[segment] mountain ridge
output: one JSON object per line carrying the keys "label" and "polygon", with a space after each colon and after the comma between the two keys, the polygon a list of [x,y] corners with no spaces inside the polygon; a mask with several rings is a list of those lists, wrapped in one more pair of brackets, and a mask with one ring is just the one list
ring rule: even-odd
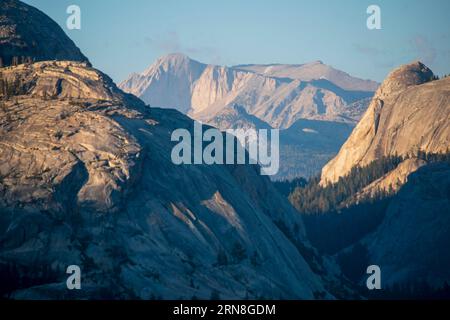
{"label": "mountain ridge", "polygon": [[[29,62],[0,68],[0,257],[0,296],[15,299],[205,299],[219,296],[223,299],[268,298],[335,298],[328,285],[339,277],[325,259],[319,259],[305,237],[303,222],[290,205],[275,189],[268,178],[259,175],[259,167],[250,165],[175,165],[171,160],[172,147],[171,132],[182,127],[192,133],[195,122],[178,111],[152,108],[134,96],[121,91],[107,75],[93,68],[86,61],[56,61]],[[78,264],[82,273],[83,290],[68,291],[66,267]],[[40,45],[51,54],[47,40]],[[335,294],[352,294],[345,288]],[[27,12],[21,12],[25,21]]]}
{"label": "mountain ridge", "polygon": [[[346,122],[356,122],[360,114],[346,114],[346,105],[372,96],[372,91],[355,91],[343,89],[326,78],[326,72],[334,69],[323,64],[325,70],[319,69],[314,77],[309,69],[309,77],[278,77],[249,70],[244,70],[244,67],[231,67],[202,64],[182,54],[171,54],[159,58],[156,62],[141,73],[135,73],[118,85],[122,89],[138,96],[151,105],[162,107],[175,108],[197,119],[207,122],[209,117],[222,111],[235,104],[245,107],[247,113],[251,114],[268,123],[273,127],[286,128],[300,118]],[[375,89],[376,83],[366,88]],[[347,75],[354,82],[360,81]],[[174,99],[173,91],[179,99]]]}
{"label": "mountain ridge", "polygon": [[[274,64],[249,64],[232,66],[233,68],[256,72],[265,75],[270,75],[275,77],[295,79],[307,81],[321,79],[326,79],[345,90],[354,91],[376,91],[379,85],[376,81],[361,79],[351,76],[347,73],[336,69],[330,66],[325,64],[320,60],[314,61],[302,64],[284,64],[280,63]],[[319,73],[319,78],[317,75]]]}
{"label": "mountain ridge", "polygon": [[[183,127],[192,132],[194,122],[177,111],[153,108],[149,109],[143,102],[116,89],[103,74],[83,64],[67,61],[55,62],[43,62],[0,69],[0,77],[5,79],[4,73],[15,74],[14,78],[20,78],[23,89],[11,99],[2,100],[0,114],[0,186],[1,236],[0,267],[27,264],[52,266],[48,272],[57,277],[55,281],[12,291],[13,298],[57,298],[65,289],[65,274],[61,269],[66,265],[78,264],[83,270],[83,282],[88,290],[80,293],[79,297],[100,298],[103,290],[114,290],[116,298],[151,298],[151,293],[166,299],[199,297],[206,300],[216,289],[223,298],[259,297],[312,298],[319,292],[330,298],[320,275],[313,272],[296,245],[309,250],[301,219],[273,187],[268,179],[260,176],[257,166],[176,166],[171,161],[171,131]],[[281,221],[287,225],[292,235],[289,239],[277,225]],[[77,81],[72,81],[73,76],[90,85],[79,93]],[[37,236],[48,244],[42,247],[36,240]],[[109,277],[113,271],[119,278]],[[245,284],[251,283],[250,292]],[[42,92],[55,92],[47,96]]]}
{"label": "mountain ridge", "polygon": [[0,66],[9,66],[29,62],[49,60],[70,60],[89,63],[88,59],[84,56],[71,39],[69,39],[59,25],[38,9],[16,0],[2,0],[2,4],[0,7],[0,44],[1,48],[0,57]]}
{"label": "mountain ridge", "polygon": [[434,153],[446,152],[450,142],[450,129],[448,125],[450,110],[450,78],[435,80],[432,71],[420,62],[414,62],[398,68],[392,71],[377,91],[368,109],[348,139],[344,144],[336,157],[323,168],[321,182],[323,184],[336,182],[340,176],[347,174],[352,167],[366,165],[375,159],[384,156],[413,154],[419,151]]}

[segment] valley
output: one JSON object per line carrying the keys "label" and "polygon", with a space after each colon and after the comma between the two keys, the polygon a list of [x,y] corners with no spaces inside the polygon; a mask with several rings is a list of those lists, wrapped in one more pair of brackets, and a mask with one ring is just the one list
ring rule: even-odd
{"label": "valley", "polygon": [[[393,67],[382,83],[358,78],[318,60],[299,64],[278,63],[234,65],[204,64],[181,53],[164,54],[141,73],[133,73],[119,85],[92,63],[54,20],[38,9],[19,0],[1,0],[0,13],[0,299],[31,300],[273,300],[449,299],[450,289],[450,76],[440,78],[424,62],[414,61]],[[274,133],[261,144],[239,149],[235,140],[244,131]],[[369,288],[366,282],[370,265],[381,274],[381,288]],[[178,314],[205,315],[207,310],[177,302]],[[81,284],[68,288],[68,270],[80,270]],[[264,176],[265,165],[279,169],[277,175]],[[258,164],[251,149],[257,152]]]}
{"label": "valley", "polygon": [[[194,119],[211,125],[224,131],[231,129],[258,129],[275,128],[280,129],[282,156],[280,172],[271,178],[277,180],[300,177],[309,177],[318,173],[323,165],[335,155],[367,107],[374,92],[378,86],[376,82],[355,78],[343,72],[317,61],[300,65],[244,65],[229,67],[202,64],[182,54],[170,54],[160,58],[141,74],[133,74],[126,80],[119,84],[120,88],[139,97],[152,106],[177,109]],[[173,90],[178,94],[172,95]]]}

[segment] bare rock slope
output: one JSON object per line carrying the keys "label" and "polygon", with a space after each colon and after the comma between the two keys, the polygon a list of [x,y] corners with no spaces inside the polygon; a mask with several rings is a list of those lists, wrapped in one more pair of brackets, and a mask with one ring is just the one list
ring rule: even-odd
{"label": "bare rock slope", "polygon": [[424,160],[414,158],[410,158],[403,161],[394,169],[390,171],[378,179],[377,179],[366,186],[354,197],[357,199],[365,199],[368,197],[376,197],[377,193],[381,191],[389,193],[398,192],[403,185],[408,181],[408,177],[411,173],[416,171],[421,167],[428,163]]}
{"label": "bare rock slope", "polygon": [[[368,221],[379,214],[380,220],[372,225],[372,230],[337,255],[345,274],[363,286],[367,278],[362,269],[356,269],[352,266],[359,263],[363,265],[376,264],[381,268],[383,276],[382,286],[396,298],[405,297],[429,297],[440,292],[448,295],[448,283],[450,279],[448,247],[450,246],[449,194],[449,165],[447,159],[436,162],[421,159],[415,154],[432,153],[448,153],[450,145],[450,78],[436,80],[431,70],[418,61],[397,68],[386,79],[376,93],[367,111],[339,152],[322,170],[322,185],[338,181],[340,177],[347,175],[353,167],[366,165],[377,159],[388,156],[404,156],[404,160],[392,170],[363,188],[349,200],[349,205],[368,197],[375,198],[372,207],[374,211]],[[379,191],[389,191],[389,197],[379,202],[381,209],[377,209],[376,204]],[[352,225],[352,216],[348,216],[348,225],[356,229],[361,226]]]}
{"label": "bare rock slope", "polygon": [[[337,279],[306,241],[302,220],[286,200],[279,195],[268,179],[259,175],[259,167],[247,165],[175,165],[171,160],[171,132],[179,127],[193,131],[193,121],[177,111],[151,108],[134,96],[120,91],[108,76],[90,66],[79,51],[54,22],[42,13],[17,1],[1,1],[2,19],[8,23],[1,33],[10,45],[16,40],[25,45],[1,47],[5,57],[29,56],[22,64],[0,68],[0,293],[2,297],[35,299],[98,298],[188,299],[193,298],[333,298],[327,286]],[[79,265],[82,273],[82,290],[68,291],[66,285],[68,265]],[[36,40],[38,51],[21,51]],[[47,59],[53,61],[29,62]]]}
{"label": "bare rock slope", "polygon": [[29,265],[44,269],[48,278],[43,279],[36,274],[31,285],[17,288],[11,293],[14,298],[58,298],[65,294],[65,267],[74,263],[82,268],[84,289],[78,293],[80,297],[104,297],[109,291],[122,298],[208,298],[214,293],[223,298],[267,297],[276,298],[312,298],[316,295],[330,297],[320,276],[312,271],[322,267],[313,260],[307,262],[301,255],[309,250],[300,218],[255,166],[177,166],[172,163],[170,133],[176,128],[192,129],[194,122],[176,111],[151,109],[139,100],[118,90],[107,76],[83,63],[62,61],[58,62],[43,62],[0,69],[0,79],[8,85],[14,78],[15,90],[1,93],[0,126],[0,265],[17,277]]}
{"label": "bare rock slope", "polygon": [[369,80],[360,79],[353,77],[347,73],[333,68],[325,64],[321,61],[312,61],[314,62],[303,64],[276,64],[260,65],[256,64],[240,65],[233,67],[236,69],[251,71],[260,74],[273,77],[282,78],[295,79],[304,81],[308,81],[320,79],[325,79],[346,90],[353,91],[376,91],[379,85],[377,82]]}
{"label": "bare rock slope", "polygon": [[[381,268],[382,276],[382,288],[388,292],[392,292],[394,298],[428,298],[441,292],[448,298],[448,284],[450,280],[450,258],[448,254],[448,249],[450,245],[450,216],[447,211],[450,204],[450,165],[446,163],[433,163],[427,165],[423,165],[414,172],[409,175],[406,182],[390,200],[382,220],[375,230],[365,236],[355,244],[344,250],[337,255],[341,258],[346,256],[352,263],[364,265],[375,264]],[[364,287],[367,278],[366,274],[361,270],[348,268],[344,273]]]}
{"label": "bare rock slope", "polygon": [[450,78],[434,81],[432,71],[418,61],[398,68],[390,74],[377,91],[367,111],[339,152],[337,156],[333,159],[323,168],[321,182],[323,184],[336,182],[342,176],[348,174],[353,167],[366,165],[382,156],[397,155],[412,155],[419,151],[434,153],[446,152],[450,145]]}

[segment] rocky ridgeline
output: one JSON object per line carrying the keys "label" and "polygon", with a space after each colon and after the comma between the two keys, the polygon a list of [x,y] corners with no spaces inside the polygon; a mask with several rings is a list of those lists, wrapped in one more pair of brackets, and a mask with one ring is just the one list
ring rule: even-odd
{"label": "rocky ridgeline", "polygon": [[52,20],[45,14],[33,7],[16,0],[2,0],[0,7],[0,66],[6,66],[15,65],[28,62],[48,60],[71,60],[73,61],[88,62],[88,60],[75,45],[65,34],[58,24]]}
{"label": "rocky ridgeline", "polygon": [[252,65],[229,67],[203,64],[182,54],[171,54],[160,58],[145,71],[138,74],[134,73],[119,85],[120,88],[139,97],[149,104],[160,107],[175,108],[201,121],[217,125],[222,129],[228,129],[226,123],[219,123],[220,119],[226,117],[235,104],[242,106],[247,113],[274,127],[283,129],[288,128],[299,119],[309,119],[355,123],[360,117],[367,107],[367,98],[371,97],[378,86],[376,82],[358,79],[319,62],[314,62],[301,65]]}
{"label": "rocky ridgeline", "polygon": [[439,153],[446,152],[450,146],[450,78],[432,81],[434,76],[430,69],[418,61],[398,68],[390,74],[377,91],[368,109],[343,146],[336,157],[329,162],[322,170],[322,184],[337,182],[338,178],[349,173],[353,166],[363,166],[383,156],[405,155],[414,155],[418,150],[429,153]]}
{"label": "rocky ridgeline", "polygon": [[[258,167],[245,165],[227,166],[177,166],[171,162],[171,131],[181,128],[193,131],[193,121],[176,111],[151,108],[135,97],[120,91],[108,76],[90,66],[86,59],[55,23],[41,12],[21,2],[9,0],[0,2],[0,36],[2,67],[0,73],[0,265],[1,296],[14,298],[145,298],[253,298],[299,298],[330,297],[336,294],[346,294],[344,289],[332,294],[326,284],[337,279],[315,254],[305,237],[302,220],[286,200],[278,194],[267,178],[260,176]],[[82,290],[68,291],[66,285],[68,265],[79,265],[82,273]]]}
{"label": "rocky ridgeline", "polygon": [[[268,179],[260,176],[258,168],[246,165],[226,166],[177,166],[171,162],[171,131],[180,128],[193,129],[193,121],[178,112],[148,107],[138,99],[117,89],[109,77],[83,63],[64,61],[51,61],[1,68],[0,126],[0,266],[6,291],[12,298],[187,298],[209,298],[218,294],[223,298],[268,297],[301,298],[332,297],[325,284],[334,278],[307,242],[300,217],[283,197],[278,194]],[[65,268],[71,264],[80,265],[83,275],[83,290],[67,293]]]}
{"label": "rocky ridgeline", "polygon": [[[441,290],[448,295],[449,271],[450,261],[447,254],[450,243],[449,197],[450,165],[444,160],[434,163],[432,157],[423,155],[439,154],[443,160],[450,148],[450,78],[436,80],[431,70],[418,61],[410,64],[399,67],[390,74],[377,91],[367,111],[339,152],[322,170],[321,185],[338,182],[340,177],[346,176],[355,166],[364,166],[384,157],[402,156],[404,160],[392,170],[363,188],[345,204],[357,206],[358,201],[374,198],[370,209],[374,209],[373,215],[382,213],[382,220],[363,237],[337,254],[337,260],[364,263],[375,263],[382,268],[384,276],[383,287],[392,292],[394,297],[426,297]],[[358,283],[363,283],[365,275],[343,266],[344,273]],[[389,192],[389,197],[382,200],[379,199],[380,191]],[[357,214],[365,214],[356,210],[354,219],[358,219]],[[363,223],[353,228],[365,228]],[[348,216],[350,226],[353,216]],[[377,209],[377,201],[383,204]]]}

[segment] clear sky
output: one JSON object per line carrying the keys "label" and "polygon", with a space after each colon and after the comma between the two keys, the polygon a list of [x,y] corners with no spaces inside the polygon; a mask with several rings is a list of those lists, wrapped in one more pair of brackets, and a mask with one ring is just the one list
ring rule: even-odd
{"label": "clear sky", "polygon": [[[126,78],[129,73],[144,71],[158,56],[178,51],[202,62],[229,65],[251,63],[302,63],[319,60],[359,77],[381,81],[393,67],[415,60],[420,59],[439,75],[450,73],[450,0],[236,0],[26,0],[25,2],[39,8],[59,23],[96,67],[107,73],[117,82]],[[70,30],[66,29],[67,7],[72,4],[80,5],[81,11],[81,30]],[[369,30],[366,26],[367,15],[366,10],[372,3],[381,7],[381,30]]]}

